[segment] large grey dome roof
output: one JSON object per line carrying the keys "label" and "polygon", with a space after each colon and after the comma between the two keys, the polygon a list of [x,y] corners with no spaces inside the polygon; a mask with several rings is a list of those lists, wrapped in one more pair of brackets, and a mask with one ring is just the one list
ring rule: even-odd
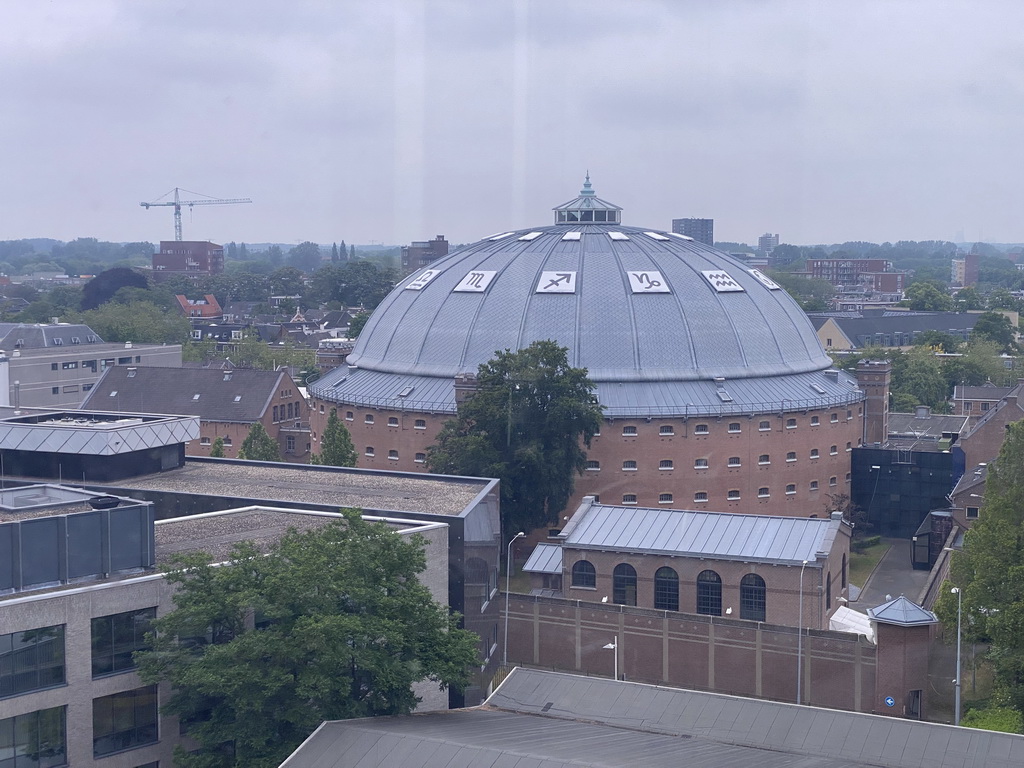
{"label": "large grey dome roof", "polygon": [[[434,410],[453,410],[452,381],[458,373],[472,373],[499,350],[523,348],[534,341],[552,339],[568,349],[571,364],[587,369],[609,411],[662,414],[703,411],[702,403],[715,407],[769,409],[769,404],[853,400],[849,377],[822,374],[831,364],[805,314],[786,292],[764,275],[721,251],[672,233],[620,225],[619,208],[594,197],[588,181],[580,197],[555,209],[557,225],[499,233],[461,248],[403,280],[372,314],[348,360],[348,370],[332,372],[312,387],[315,394],[332,400],[408,408],[430,402]],[[412,390],[398,400],[399,387]]]}

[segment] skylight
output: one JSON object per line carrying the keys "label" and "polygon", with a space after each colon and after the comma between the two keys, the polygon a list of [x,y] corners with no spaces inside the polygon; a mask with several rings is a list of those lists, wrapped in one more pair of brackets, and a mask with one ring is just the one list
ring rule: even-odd
{"label": "skylight", "polygon": [[629,240],[630,238],[625,233],[616,231],[612,231],[607,234],[612,240],[621,241]]}
{"label": "skylight", "polygon": [[582,232],[578,231],[571,231],[565,233],[561,239],[564,241],[577,241],[581,240]]}
{"label": "skylight", "polygon": [[495,241],[505,238],[514,234],[514,232],[504,232],[506,233],[502,233],[492,236],[488,240]]}
{"label": "skylight", "polygon": [[693,241],[694,239],[693,237],[687,236],[679,233],[673,232],[668,233],[668,234],[679,239],[689,241]]}
{"label": "skylight", "polygon": [[656,232],[645,232],[644,234],[656,240],[663,241],[667,241],[671,238]]}
{"label": "skylight", "polygon": [[193,401],[199,400],[201,395],[201,393],[197,393],[193,395]]}
{"label": "skylight", "polygon": [[523,241],[531,241],[541,236],[543,233],[539,231],[533,231],[522,236],[517,239]]}

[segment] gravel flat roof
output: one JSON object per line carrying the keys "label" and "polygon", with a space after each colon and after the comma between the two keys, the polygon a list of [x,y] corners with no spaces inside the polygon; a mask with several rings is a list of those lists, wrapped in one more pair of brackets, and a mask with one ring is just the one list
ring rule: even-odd
{"label": "gravel flat roof", "polygon": [[459,516],[492,481],[480,478],[463,478],[405,473],[391,473],[306,466],[290,466],[255,462],[215,461],[186,461],[185,467],[156,474],[116,481],[107,484],[118,488],[208,495],[277,502],[314,504],[377,510],[409,511],[435,515]]}

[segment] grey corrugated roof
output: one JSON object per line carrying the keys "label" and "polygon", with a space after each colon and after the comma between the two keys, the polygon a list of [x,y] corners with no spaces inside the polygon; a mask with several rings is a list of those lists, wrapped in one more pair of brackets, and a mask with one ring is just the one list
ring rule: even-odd
{"label": "grey corrugated roof", "polygon": [[1010,393],[1017,386],[1003,387],[996,386],[990,382],[989,384],[973,386],[967,385],[955,385],[954,392],[954,400],[998,400]]}
{"label": "grey corrugated roof", "polygon": [[806,560],[813,564],[819,555],[828,553],[841,522],[837,520],[800,518],[616,506],[583,503],[564,531],[564,547],[693,556],[750,561],[799,564]]}
{"label": "grey corrugated roof", "polygon": [[1024,763],[1024,737],[1008,734],[677,689],[516,668],[481,708],[388,718],[326,722],[283,764],[281,768],[453,768],[457,766],[487,766],[494,768],[608,768],[621,766],[653,768],[857,768],[876,765],[888,768],[1008,768]]}
{"label": "grey corrugated roof", "polygon": [[889,334],[900,332],[905,334],[933,330],[942,332],[972,330],[980,315],[964,313],[936,313],[928,314],[918,313],[888,312],[883,314],[858,317],[832,317],[834,321],[850,339],[856,341],[862,337]]}
{"label": "grey corrugated roof", "polygon": [[561,573],[562,567],[562,549],[560,545],[545,543],[538,543],[522,569],[525,572],[550,573]]}
{"label": "grey corrugated roof", "polygon": [[[268,407],[278,401],[274,396],[280,388],[284,375],[282,371],[266,371],[238,368],[231,370],[116,366],[108,368],[96,384],[83,404],[82,408],[127,413],[158,413],[199,416],[203,421],[250,423],[260,420]],[[291,400],[300,400],[297,391]]]}

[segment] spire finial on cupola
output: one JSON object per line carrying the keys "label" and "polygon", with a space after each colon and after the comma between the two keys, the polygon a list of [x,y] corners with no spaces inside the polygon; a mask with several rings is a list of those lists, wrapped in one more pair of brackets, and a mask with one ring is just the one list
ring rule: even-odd
{"label": "spire finial on cupola", "polygon": [[593,189],[590,181],[589,168],[586,173],[585,181],[581,190],[580,195],[590,197],[596,194]]}

